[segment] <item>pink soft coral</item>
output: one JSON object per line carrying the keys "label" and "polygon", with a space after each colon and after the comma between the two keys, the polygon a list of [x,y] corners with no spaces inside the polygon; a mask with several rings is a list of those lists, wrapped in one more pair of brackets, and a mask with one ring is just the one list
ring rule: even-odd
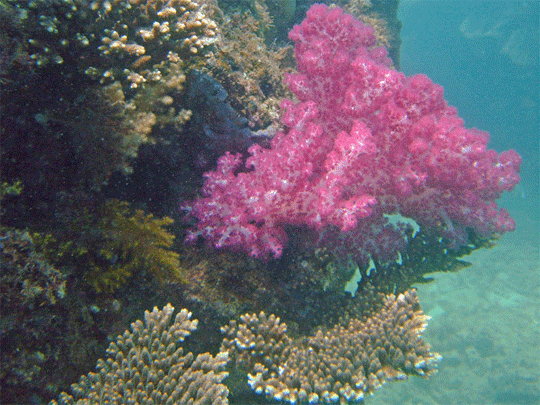
{"label": "pink soft coral", "polygon": [[383,250],[398,250],[402,244],[402,231],[388,226],[385,214],[399,214],[413,219],[423,226],[438,227],[446,238],[463,242],[464,228],[470,228],[485,237],[515,229],[515,224],[505,210],[499,210],[494,202],[504,191],[511,190],[519,181],[520,156],[513,150],[499,154],[486,148],[490,136],[482,131],[465,129],[456,109],[448,106],[443,97],[443,89],[423,75],[408,77],[391,68],[384,48],[376,47],[373,30],[336,8],[329,8],[321,4],[310,7],[305,20],[289,33],[294,43],[299,72],[287,76],[286,81],[300,102],[285,101],[282,106],[285,131],[276,133],[268,150],[256,145],[250,148],[250,156],[242,166],[241,155],[227,154],[220,158],[217,169],[207,173],[202,197],[193,203],[193,213],[198,220],[197,230],[190,233],[188,241],[202,236],[219,248],[226,247],[244,250],[257,257],[280,256],[288,238],[285,226],[307,226],[322,234],[350,233],[358,246],[368,255]]}

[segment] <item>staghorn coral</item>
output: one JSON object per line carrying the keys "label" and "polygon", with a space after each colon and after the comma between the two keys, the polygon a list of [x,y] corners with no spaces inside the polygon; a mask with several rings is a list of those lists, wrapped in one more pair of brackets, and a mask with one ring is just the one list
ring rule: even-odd
{"label": "staghorn coral", "polygon": [[96,405],[105,403],[128,404],[162,404],[223,405],[228,404],[228,389],[222,382],[228,374],[223,370],[228,360],[227,353],[220,352],[215,356],[206,353],[195,356],[190,352],[184,354],[181,344],[197,327],[198,320],[191,320],[191,313],[184,309],[179,311],[171,324],[174,307],[168,303],[161,311],[154,307],[152,312],[146,311],[144,323],[139,320],[131,324],[131,331],[126,331],[111,343],[107,350],[108,360],[100,359],[96,367],[98,372],[82,376],[79,382],[72,385],[73,396],[66,393],[61,394],[58,402],[53,400],[51,404],[72,405]]}
{"label": "staghorn coral", "polygon": [[242,315],[240,322],[232,321],[221,330],[226,334],[221,351],[228,350],[238,366],[248,372],[249,384],[255,392],[277,400],[283,400],[291,403],[302,402],[333,402],[362,401],[366,394],[371,394],[388,381],[403,379],[410,375],[426,377],[436,372],[440,356],[430,351],[430,347],[420,338],[428,318],[422,313],[415,290],[410,290],[398,296],[377,294],[381,304],[374,307],[363,318],[345,317],[344,324],[339,324],[328,330],[319,329],[313,336],[292,340],[287,333],[287,325],[273,315],[267,316],[263,313]]}

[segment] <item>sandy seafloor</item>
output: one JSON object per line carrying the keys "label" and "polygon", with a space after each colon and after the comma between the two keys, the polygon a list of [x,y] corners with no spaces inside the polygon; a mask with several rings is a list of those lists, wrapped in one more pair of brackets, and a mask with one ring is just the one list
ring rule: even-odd
{"label": "sandy seafloor", "polygon": [[538,223],[531,223],[510,235],[506,235],[495,248],[475,252],[469,259],[473,266],[454,274],[435,274],[435,282],[418,287],[420,300],[424,311],[432,317],[423,336],[442,357],[438,374],[427,379],[413,378],[403,382],[389,383],[365,401],[370,405],[395,404],[459,404],[463,405],[498,404],[540,404],[540,293]]}
{"label": "sandy seafloor", "polygon": [[477,405],[494,404],[540,404],[540,220],[539,177],[538,40],[539,2],[512,2],[472,1],[462,2],[403,0],[400,4],[400,16],[403,23],[402,68],[407,74],[423,73],[444,86],[446,99],[457,108],[467,127],[476,127],[491,132],[490,146],[500,151],[514,147],[524,158],[521,184],[497,202],[508,210],[517,223],[516,231],[503,236],[493,249],[476,251],[467,259],[473,266],[453,274],[437,273],[433,283],[418,286],[420,301],[425,312],[432,317],[423,336],[442,357],[438,374],[427,379],[415,378],[400,382],[389,383],[364,402],[368,405],[443,404]]}

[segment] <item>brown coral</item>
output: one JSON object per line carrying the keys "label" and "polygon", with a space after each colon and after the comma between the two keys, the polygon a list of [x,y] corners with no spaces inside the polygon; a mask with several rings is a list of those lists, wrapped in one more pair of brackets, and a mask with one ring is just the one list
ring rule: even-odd
{"label": "brown coral", "polygon": [[[198,320],[191,320],[191,313],[184,308],[178,313],[171,324],[174,308],[169,304],[159,311],[156,306],[152,312],[145,311],[145,322],[138,320],[131,325],[131,332],[127,331],[112,342],[107,350],[108,357],[106,361],[99,359],[97,366],[97,373],[90,373],[80,379],[79,383],[71,385],[74,396],[62,392],[59,400],[60,404],[92,404],[115,403],[152,404],[174,404],[178,403],[198,405],[209,404],[215,405],[228,404],[227,398],[229,391],[222,382],[228,373],[222,370],[227,362],[227,353],[220,353],[214,357],[207,353],[201,354],[195,358],[191,352],[185,354],[179,344],[197,328]],[[58,404],[55,400],[50,404]]]}
{"label": "brown coral", "polygon": [[267,45],[265,41],[265,32],[272,24],[272,19],[265,5],[254,2],[255,12],[246,11],[241,13],[237,12],[227,17],[221,24],[222,30],[215,51],[208,56],[208,68],[210,72],[224,87],[229,95],[231,105],[247,119],[251,128],[256,129],[266,128],[279,119],[279,108],[281,100],[286,97],[290,98],[291,94],[284,83],[283,78],[285,73],[292,68],[292,46],[279,47],[275,44]]}
{"label": "brown coral", "polygon": [[400,36],[401,23],[398,19],[397,14],[398,4],[398,0],[386,1],[356,0],[337,0],[335,3],[347,12],[357,18],[365,24],[374,28],[374,32],[378,45],[386,47],[395,67],[399,67],[400,59],[400,47],[401,43]]}
{"label": "brown coral", "polygon": [[173,0],[133,0],[129,2],[113,2],[106,1],[94,1],[92,7],[100,16],[101,24],[103,28],[102,44],[99,48],[102,57],[110,62],[110,69],[103,71],[97,66],[86,71],[91,75],[100,74],[104,80],[122,76],[127,78],[133,89],[146,82],[158,82],[168,73],[170,66],[178,63],[171,60],[170,55],[175,54],[184,57],[198,53],[216,40],[218,27],[211,17],[216,7],[211,1]]}
{"label": "brown coral", "polygon": [[218,39],[218,25],[212,18],[218,8],[214,0],[133,0],[129,2],[100,1],[94,1],[92,6],[100,16],[99,21],[91,28],[96,32],[101,32],[100,56],[95,63],[86,68],[85,73],[105,83],[116,80],[123,84],[124,90],[132,94],[130,108],[141,114],[155,114],[156,122],[160,125],[172,125],[179,128],[190,118],[191,112],[175,106],[183,90],[186,79],[185,73],[205,60],[199,56]]}
{"label": "brown coral", "polygon": [[[174,222],[170,217],[157,218],[140,210],[133,210],[128,203],[114,199],[93,205],[87,200],[74,198],[67,201],[62,224],[54,234],[34,235],[40,248],[52,262],[61,267],[67,266],[76,268],[84,274],[84,279],[98,292],[110,293],[122,286],[137,272],[145,272],[152,275],[161,281],[179,280],[180,276],[179,261],[179,254],[171,249],[175,237],[165,229]],[[82,208],[75,206],[77,202],[84,204]]]}
{"label": "brown coral", "polygon": [[421,310],[415,290],[410,290],[398,296],[391,294],[384,297],[382,306],[365,319],[351,319],[347,326],[337,325],[328,330],[320,329],[311,337],[292,340],[287,334],[287,326],[274,316],[267,316],[263,313],[242,316],[239,323],[233,321],[221,330],[228,336],[224,340],[222,350],[229,350],[238,364],[248,372],[249,384],[254,391],[267,397],[292,403],[301,402],[336,402],[359,401],[389,381],[405,378],[409,375],[428,376],[436,372],[439,355],[431,352],[429,346],[420,338],[428,320]]}

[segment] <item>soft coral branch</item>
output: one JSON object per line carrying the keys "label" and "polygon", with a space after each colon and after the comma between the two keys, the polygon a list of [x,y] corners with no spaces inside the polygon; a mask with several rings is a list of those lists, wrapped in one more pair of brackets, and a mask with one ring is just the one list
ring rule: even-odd
{"label": "soft coral branch", "polygon": [[355,233],[358,246],[372,246],[373,251],[380,250],[377,241],[385,234],[385,249],[402,246],[401,231],[387,232],[385,214],[399,214],[414,219],[422,226],[439,227],[445,237],[463,242],[463,228],[470,228],[485,237],[515,229],[515,224],[505,210],[498,210],[495,201],[505,191],[511,190],[519,181],[520,156],[513,150],[499,154],[486,148],[490,136],[485,132],[465,128],[455,109],[445,103],[442,87],[433,83],[424,74],[408,77],[390,67],[385,48],[375,47],[374,31],[338,9],[315,4],[308,12],[305,20],[289,33],[294,42],[299,73],[287,75],[285,80],[300,102],[285,101],[282,106],[285,131],[276,133],[268,150],[256,145],[249,148],[250,156],[243,166],[240,155],[226,154],[220,159],[216,170],[205,174],[207,178],[203,191],[204,196],[193,204],[193,213],[198,220],[197,229],[187,237],[192,240],[201,235],[218,247],[226,247],[244,250],[257,257],[280,256],[288,238],[285,226],[308,226],[320,232],[336,227],[343,233]]}

